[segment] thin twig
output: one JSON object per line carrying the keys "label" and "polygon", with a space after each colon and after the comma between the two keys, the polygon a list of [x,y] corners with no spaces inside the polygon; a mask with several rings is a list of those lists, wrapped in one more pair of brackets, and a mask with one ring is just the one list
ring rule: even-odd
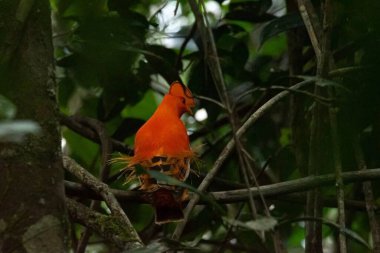
{"label": "thin twig", "polygon": [[244,97],[257,91],[279,90],[287,90],[292,92],[297,93],[303,94],[312,98],[316,101],[324,105],[329,106],[329,103],[333,101],[329,98],[326,98],[307,91],[291,89],[291,88],[285,86],[281,86],[275,85],[274,86],[266,87],[258,87],[248,90],[236,98],[236,101],[238,101]]}
{"label": "thin twig", "polygon": [[354,66],[344,67],[336,69],[329,71],[329,75],[330,77],[341,76],[350,73],[359,71],[368,70],[375,68],[375,66],[371,66],[366,65],[368,66]]}
{"label": "thin twig", "polygon": [[[256,207],[253,196],[251,193],[250,188],[250,184],[248,176],[248,170],[247,166],[246,159],[243,158],[243,154],[242,150],[243,148],[239,138],[235,138],[236,148],[238,154],[240,167],[241,165],[240,171],[242,171],[243,175],[244,182],[248,191],[248,201],[252,214],[252,219],[255,220],[258,218],[257,208]],[[265,240],[263,239],[265,238],[263,233],[259,231],[255,231],[261,240]]]}
{"label": "thin twig", "polygon": [[195,0],[189,0],[188,2],[195,17],[198,29],[203,43],[203,47],[206,61],[217,90],[219,96],[222,102],[228,111],[230,109],[230,105],[229,100],[227,95],[227,91],[222,72],[221,66],[219,62],[219,59],[211,28],[208,24],[207,16],[205,18]]}
{"label": "thin twig", "polygon": [[[248,178],[250,178],[253,182],[256,187],[257,187],[262,204],[264,207],[264,212],[267,217],[271,217],[269,210],[264,197],[261,193],[260,188],[260,186],[253,170],[251,163],[255,162],[253,158],[239,142],[238,141],[236,146],[237,146],[239,154],[239,159],[241,159],[244,166],[242,169],[245,182],[247,187],[249,187],[249,182]],[[257,220],[257,214],[256,207],[250,188],[248,188],[249,198],[249,202],[251,205],[251,209],[254,208],[255,210],[253,218]],[[281,245],[280,238],[275,236],[276,235],[272,234],[274,243],[275,252],[284,252],[276,245]],[[256,231],[256,232],[260,238],[264,241],[265,237],[265,235],[264,231]]]}
{"label": "thin twig", "polygon": [[[256,187],[258,191],[261,202],[264,207],[264,212],[267,217],[271,217],[271,215],[267,204],[264,196],[261,192],[261,189],[256,176],[251,165],[253,161],[253,159],[250,160],[251,156],[247,153],[249,152],[244,152],[245,150],[244,148],[240,149],[242,150],[244,155],[243,159],[246,165],[246,170],[249,172],[250,176],[253,180],[254,184]],[[273,231],[271,231],[271,234],[274,246],[275,252],[279,253],[284,252],[286,252],[285,247],[282,240],[281,241],[281,236],[278,229]],[[250,189],[248,189],[249,191],[249,200],[253,199]],[[262,239],[266,238],[265,237],[264,231],[261,231],[261,235]],[[255,232],[259,235],[260,235],[259,231]],[[254,218],[257,219],[257,217]],[[246,177],[246,172],[245,175]]]}
{"label": "thin twig", "polygon": [[[286,90],[279,93],[270,99],[266,102],[253,113],[250,116],[242,126],[237,132],[237,136],[242,136],[255,122],[269,110],[282,99],[287,96],[290,92]],[[312,80],[304,80],[290,87],[291,89],[295,90],[312,83],[315,82]]]}
{"label": "thin twig", "polygon": [[300,13],[305,25],[314,49],[315,54],[317,59],[317,62],[319,62],[321,58],[321,44],[319,41],[322,36],[322,30],[318,17],[314,8],[313,5],[310,0],[298,0],[298,6]]}
{"label": "thin twig", "polygon": [[257,178],[253,172],[253,167],[252,169],[251,164],[248,160],[247,155],[245,155],[244,158],[248,168],[248,172],[250,173],[250,177],[252,178],[254,183],[257,188],[259,193],[260,199],[264,207],[264,212],[267,217],[271,217],[268,206],[267,205],[264,197],[261,193],[260,188],[260,186],[258,182]]}
{"label": "thin twig", "polygon": [[284,149],[288,147],[288,145],[284,145],[286,146],[281,146],[280,148],[276,150],[276,152],[268,157],[260,169],[259,173],[258,173],[257,177],[259,180],[261,176],[262,176],[266,169],[274,158],[278,156]]}
{"label": "thin twig", "polygon": [[217,105],[223,109],[224,110],[226,110],[226,107],[220,102],[212,98],[200,95],[194,95],[194,97],[199,99],[211,102]]}
{"label": "thin twig", "polygon": [[[92,228],[91,230],[89,226],[86,226],[84,232],[82,232],[79,242],[77,244],[75,252],[78,253],[84,253],[88,244],[88,242],[92,234]],[[76,215],[74,213],[73,215],[73,210],[71,210],[71,215],[72,217]],[[91,205],[90,210],[94,210],[93,205]],[[68,201],[66,200],[66,202],[70,202]],[[70,206],[70,204],[67,205]]]}
{"label": "thin twig", "polygon": [[[228,224],[228,227],[225,235],[223,240],[219,246],[217,250],[215,250],[216,253],[220,253],[224,251],[225,244],[227,244],[230,238],[230,235],[234,227],[233,228],[233,224]],[[234,220],[240,219],[239,218],[239,217],[244,207],[244,203],[242,203],[238,209],[238,210],[235,215]]]}
{"label": "thin twig", "polygon": [[[189,41],[193,38],[196,31],[197,27],[196,23],[194,23],[189,33],[186,37],[181,46],[179,51],[175,66],[178,71],[180,70],[179,67],[180,69],[183,54]],[[177,2],[178,5],[179,1],[179,0]]]}
{"label": "thin twig", "polygon": [[177,12],[179,7],[180,1],[178,0],[176,2],[176,4],[174,12],[174,16],[178,15],[177,14]]}

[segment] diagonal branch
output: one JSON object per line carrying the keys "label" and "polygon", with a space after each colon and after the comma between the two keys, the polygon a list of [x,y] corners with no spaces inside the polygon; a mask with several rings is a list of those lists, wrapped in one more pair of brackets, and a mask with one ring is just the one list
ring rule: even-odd
{"label": "diagonal branch", "polygon": [[[236,133],[237,137],[240,138],[254,123],[270,109],[279,101],[290,93],[289,91],[282,91],[262,105],[259,109],[255,111],[239,129]],[[210,184],[227,158],[231,153],[235,145],[234,139],[231,139],[225,147],[214,164],[212,168],[206,176],[198,187],[198,191],[203,192],[207,189]],[[199,200],[199,196],[197,195],[192,198],[184,211],[185,219],[178,224],[172,237],[174,239],[179,239],[182,233],[189,218],[190,213],[195,206]],[[312,80],[306,80],[301,82],[290,87],[292,89],[298,89],[306,85],[315,82]]]}
{"label": "diagonal branch", "polygon": [[[83,125],[88,127],[95,131],[100,141],[101,157],[101,171],[99,176],[100,180],[104,182],[108,178],[110,170],[110,167],[108,162],[110,158],[110,154],[112,153],[112,144],[103,123],[97,120],[92,118],[82,117],[78,117],[77,119],[79,123],[83,124]],[[91,229],[85,228],[84,232],[83,232],[79,241],[76,249],[76,253],[84,253],[91,235]],[[90,208],[96,211],[100,209],[100,201],[91,201]]]}
{"label": "diagonal branch", "polygon": [[[67,116],[63,114],[60,114],[60,120],[61,124],[66,126],[70,129],[86,138],[91,140],[99,144],[101,144],[101,139],[100,139],[98,134],[91,128],[80,122],[83,122],[82,117],[81,117],[77,115],[71,116]],[[113,150],[121,152],[125,154],[131,155],[133,153],[132,149],[126,146],[121,142],[119,141],[114,139],[110,139],[110,141],[112,145]]]}
{"label": "diagonal branch", "polygon": [[313,5],[310,0],[298,0],[298,7],[302,18],[305,25],[311,41],[317,60],[317,62],[320,62],[321,58],[321,50],[322,52],[320,38],[322,38],[322,28],[320,24],[320,22]]}
{"label": "diagonal branch", "polygon": [[127,244],[128,248],[135,248],[142,247],[143,244],[139,236],[121,207],[115,197],[111,192],[109,187],[88,172],[68,156],[63,157],[63,162],[65,169],[74,175],[84,183],[87,186],[94,191],[98,193],[104,200],[107,204],[110,209],[113,216],[122,222],[122,224],[128,231],[130,238],[130,243]]}
{"label": "diagonal branch", "polygon": [[119,248],[124,248],[127,242],[135,243],[135,241],[131,239],[129,232],[123,224],[117,217],[113,216],[104,215],[97,212],[80,203],[69,198],[66,198],[66,206],[71,218],[76,222],[96,232],[104,238],[111,243],[115,245]]}
{"label": "diagonal branch", "polygon": [[216,87],[219,97],[226,108],[230,113],[230,105],[227,93],[226,85],[225,85],[222,71],[213,35],[210,26],[206,25],[207,21],[207,18],[203,16],[198,5],[195,0],[189,0],[188,2],[195,17],[197,25],[203,44],[205,59],[208,65],[208,68],[210,72]]}

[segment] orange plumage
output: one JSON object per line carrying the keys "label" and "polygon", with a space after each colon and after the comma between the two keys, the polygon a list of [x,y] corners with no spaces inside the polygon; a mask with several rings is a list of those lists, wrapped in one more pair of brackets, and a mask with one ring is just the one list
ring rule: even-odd
{"label": "orange plumage", "polygon": [[[190,90],[182,84],[178,82],[173,82],[169,91],[164,97],[161,103],[150,118],[136,133],[135,142],[134,156],[127,159],[129,163],[127,169],[132,171],[133,175],[135,165],[139,165],[147,170],[156,170],[173,177],[181,181],[185,181],[190,171],[190,162],[194,155],[191,149],[185,125],[180,118],[185,112],[192,113],[191,109],[195,106],[195,101]],[[147,174],[139,175],[140,183],[140,189],[146,193],[149,199],[156,210],[156,223],[160,224],[183,219],[182,202],[187,192],[174,186],[159,182]]]}

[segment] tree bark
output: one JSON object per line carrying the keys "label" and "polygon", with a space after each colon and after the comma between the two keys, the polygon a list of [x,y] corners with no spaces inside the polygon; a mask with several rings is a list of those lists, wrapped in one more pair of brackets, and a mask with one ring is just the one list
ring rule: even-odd
{"label": "tree bark", "polygon": [[65,252],[66,226],[66,214],[64,202],[63,172],[60,145],[60,136],[57,113],[56,90],[53,74],[53,50],[51,38],[51,25],[49,1],[21,0],[5,0],[0,2],[0,93],[12,101],[17,107],[16,119],[29,119],[38,123],[41,129],[40,134],[27,136],[21,143],[10,143],[0,142],[0,252],[26,252],[30,253],[39,252]]}

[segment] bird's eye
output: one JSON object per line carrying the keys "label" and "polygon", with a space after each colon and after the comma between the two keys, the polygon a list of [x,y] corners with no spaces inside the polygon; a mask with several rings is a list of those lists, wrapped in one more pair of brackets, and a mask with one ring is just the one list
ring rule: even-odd
{"label": "bird's eye", "polygon": [[181,101],[184,105],[186,101],[185,102],[185,98],[181,98]]}

